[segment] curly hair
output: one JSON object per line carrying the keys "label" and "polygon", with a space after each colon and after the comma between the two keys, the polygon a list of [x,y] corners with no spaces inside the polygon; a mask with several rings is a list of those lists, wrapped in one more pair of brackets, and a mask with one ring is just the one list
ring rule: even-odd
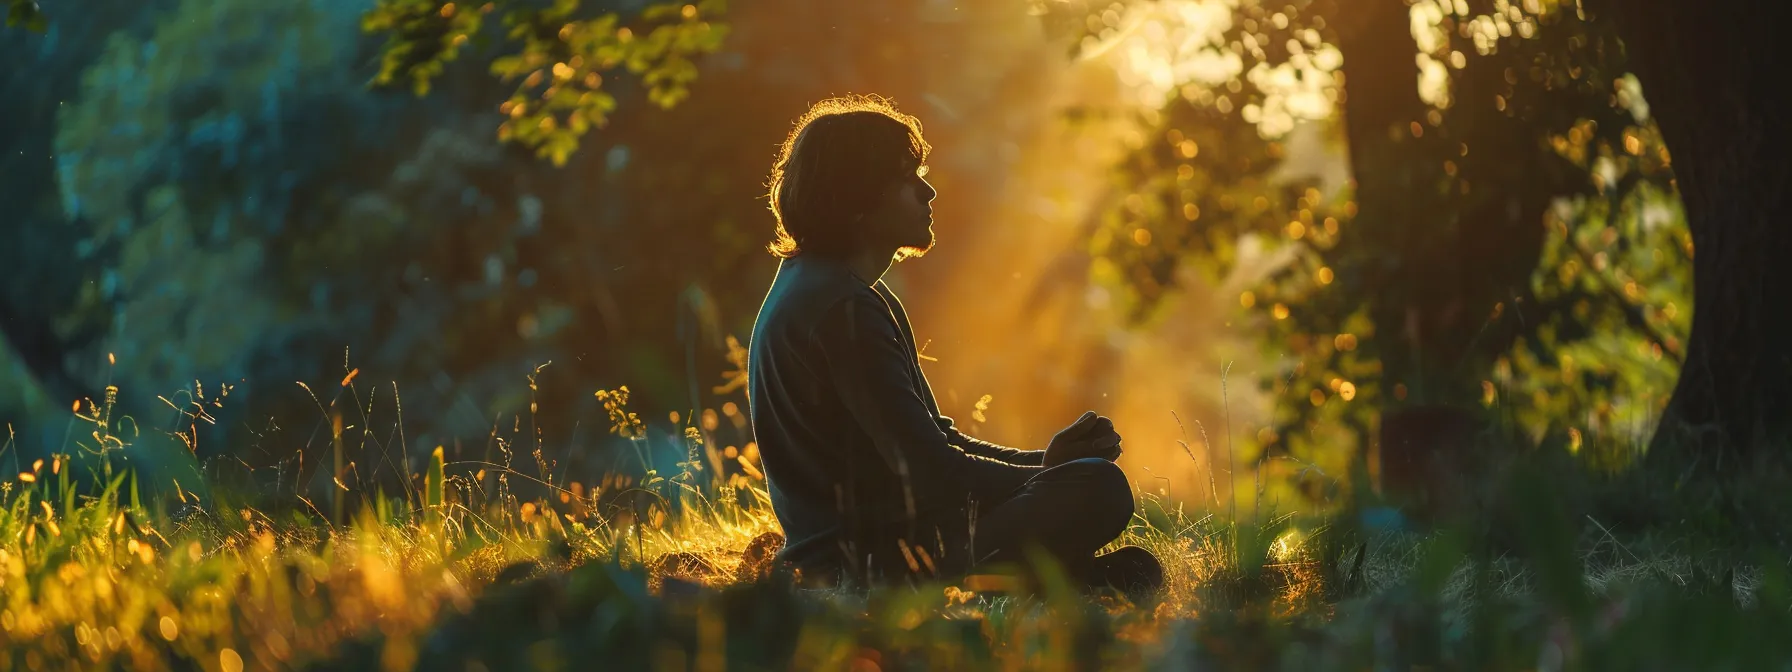
{"label": "curly hair", "polygon": [[797,122],[783,143],[769,179],[770,207],[776,218],[775,239],[767,247],[774,256],[787,259],[805,251],[827,254],[844,252],[850,241],[848,225],[859,215],[873,208],[882,190],[893,181],[923,169],[931,148],[922,137],[921,123],[912,116],[898,112],[890,101],[881,97],[856,95],[826,99],[812,106]]}

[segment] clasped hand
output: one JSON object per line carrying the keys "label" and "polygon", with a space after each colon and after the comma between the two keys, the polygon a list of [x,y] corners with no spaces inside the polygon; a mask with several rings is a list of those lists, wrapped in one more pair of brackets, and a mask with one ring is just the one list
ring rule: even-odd
{"label": "clasped hand", "polygon": [[1052,467],[1078,459],[1097,457],[1111,461],[1116,461],[1121,452],[1121,436],[1115,431],[1112,421],[1089,410],[1069,426],[1055,434],[1045,451],[1043,466]]}

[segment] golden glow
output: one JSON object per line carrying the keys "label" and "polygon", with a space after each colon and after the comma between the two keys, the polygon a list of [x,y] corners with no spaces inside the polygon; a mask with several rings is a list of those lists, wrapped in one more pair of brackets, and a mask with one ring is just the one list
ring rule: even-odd
{"label": "golden glow", "polygon": [[993,395],[984,394],[973,407],[972,417],[976,422],[983,423],[988,422],[988,418],[986,414],[993,399]]}
{"label": "golden glow", "polygon": [[1305,537],[1297,529],[1290,529],[1277,537],[1270,547],[1269,551],[1270,557],[1279,563],[1288,563],[1297,560]]}
{"label": "golden glow", "polygon": [[1241,305],[1245,308],[1250,308],[1254,306],[1256,301],[1254,293],[1250,291],[1245,291],[1240,294],[1239,299]]}
{"label": "golden glow", "polygon": [[1272,314],[1275,320],[1282,320],[1287,318],[1290,313],[1289,309],[1285,304],[1278,302],[1272,308]]}

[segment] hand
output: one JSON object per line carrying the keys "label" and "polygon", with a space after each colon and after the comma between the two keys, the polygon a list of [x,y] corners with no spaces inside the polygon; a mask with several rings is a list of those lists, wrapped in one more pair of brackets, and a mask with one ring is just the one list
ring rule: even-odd
{"label": "hand", "polygon": [[1090,411],[1056,434],[1047,447],[1042,465],[1049,468],[1077,459],[1097,457],[1111,461],[1117,460],[1121,452],[1121,438],[1114,428],[1111,420]]}

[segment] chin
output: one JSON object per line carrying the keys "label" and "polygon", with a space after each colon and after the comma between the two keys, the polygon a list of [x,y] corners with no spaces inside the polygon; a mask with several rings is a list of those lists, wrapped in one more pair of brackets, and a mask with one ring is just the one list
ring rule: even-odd
{"label": "chin", "polygon": [[895,255],[895,260],[899,262],[907,259],[923,257],[934,245],[936,240],[930,228],[928,238],[925,242],[918,245],[906,245],[899,248]]}

